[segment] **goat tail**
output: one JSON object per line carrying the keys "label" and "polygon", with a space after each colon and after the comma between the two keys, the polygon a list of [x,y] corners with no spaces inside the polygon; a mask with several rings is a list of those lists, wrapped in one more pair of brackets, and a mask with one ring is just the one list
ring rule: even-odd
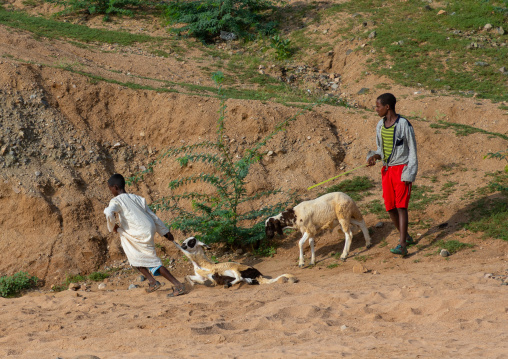
{"label": "goat tail", "polygon": [[285,282],[297,283],[299,281],[298,280],[294,275],[290,274],[283,274],[275,278],[270,279],[263,276],[260,276],[255,279],[260,283],[258,284],[271,284],[276,282],[280,279],[282,278],[284,283]]}

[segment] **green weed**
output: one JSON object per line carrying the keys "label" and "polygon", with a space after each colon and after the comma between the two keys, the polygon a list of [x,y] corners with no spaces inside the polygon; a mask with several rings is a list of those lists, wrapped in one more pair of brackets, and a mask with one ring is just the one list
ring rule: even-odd
{"label": "green weed", "polygon": [[327,264],[326,268],[331,269],[338,267],[340,265],[337,263],[333,263],[328,265]]}
{"label": "green weed", "polygon": [[266,242],[262,241],[260,246],[255,250],[254,249],[254,254],[261,257],[273,257],[277,252],[276,247],[272,245],[273,246],[268,245]]}
{"label": "green weed", "polygon": [[358,261],[361,262],[365,262],[370,259],[372,258],[369,256],[354,256],[353,258]]}
{"label": "green weed", "polygon": [[88,277],[89,280],[97,282],[100,281],[102,281],[110,276],[108,273],[100,272],[92,272]]}
{"label": "green weed", "polygon": [[278,34],[273,36],[270,39],[272,48],[275,49],[276,57],[279,60],[285,60],[291,57],[293,51],[291,48],[291,40],[287,39],[284,39]]}
{"label": "green weed", "polygon": [[0,297],[11,297],[16,295],[20,293],[21,291],[35,287],[38,283],[39,279],[35,276],[31,276],[25,272],[18,272],[11,276],[6,276],[0,277]]}
{"label": "green weed", "polygon": [[411,197],[408,210],[425,211],[426,207],[431,204],[435,204],[441,197],[441,196],[433,193],[433,189],[428,186],[423,186],[413,185],[411,192]]}
{"label": "green weed", "polygon": [[363,206],[366,210],[370,213],[376,214],[380,219],[385,219],[390,218],[383,203],[378,199],[376,199]]}

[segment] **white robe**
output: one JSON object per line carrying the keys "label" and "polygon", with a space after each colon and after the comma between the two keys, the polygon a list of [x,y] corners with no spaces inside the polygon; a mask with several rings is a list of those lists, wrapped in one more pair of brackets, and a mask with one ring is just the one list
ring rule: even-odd
{"label": "white robe", "polygon": [[116,222],[115,214],[118,214],[118,232],[120,236],[122,246],[131,266],[138,267],[145,267],[150,268],[162,265],[161,259],[157,256],[154,243],[154,236],[156,231],[162,236],[169,232],[163,222],[151,211],[143,197],[132,194],[123,193],[115,197],[110,201],[109,205],[104,211],[107,221],[108,230],[112,232]]}

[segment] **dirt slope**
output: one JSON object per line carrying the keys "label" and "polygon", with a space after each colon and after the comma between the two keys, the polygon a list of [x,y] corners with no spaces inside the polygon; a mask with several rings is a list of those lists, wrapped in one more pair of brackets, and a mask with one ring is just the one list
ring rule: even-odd
{"label": "dirt slope", "polygon": [[[501,162],[482,158],[487,152],[507,149],[507,140],[479,133],[459,138],[452,129],[437,130],[429,126],[441,119],[507,135],[508,115],[489,100],[454,97],[396,85],[372,74],[361,76],[365,59],[347,51],[362,44],[349,40],[334,48],[334,58],[322,53],[310,56],[323,74],[341,74],[341,93],[360,108],[322,106],[302,115],[267,144],[266,151],[274,151],[251,170],[248,189],[251,193],[269,189],[296,189],[304,200],[317,196],[323,189],[305,190],[308,186],[364,164],[367,151],[375,147],[374,134],[378,118],[371,110],[379,93],[374,85],[387,82],[398,99],[398,112],[411,118],[417,136],[420,166],[416,184],[439,189],[451,180],[457,187],[443,202],[410,213],[412,223],[427,223],[427,228],[410,229],[420,240],[421,248],[412,250],[409,259],[396,258],[387,250],[396,243],[397,233],[386,219],[382,228],[374,227],[381,219],[367,211],[370,201],[381,198],[379,167],[355,171],[355,175],[371,177],[377,185],[360,204],[373,234],[374,248],[365,251],[361,234],[355,234],[350,260],[340,265],[331,254],[342,250],[342,232],[324,233],[317,242],[317,267],[298,270],[296,233],[282,240],[273,259],[216,252],[217,258],[245,261],[269,275],[288,271],[300,277],[300,283],[255,288],[243,286],[228,292],[218,288],[198,287],[187,296],[168,301],[167,288],[146,298],[143,289],[127,291],[128,284],[135,283],[136,274],[128,268],[107,281],[107,291],[101,292],[94,283],[81,292],[47,293],[51,285],[60,284],[68,274],[83,274],[117,265],[125,259],[117,237],[107,232],[102,212],[111,198],[104,181],[114,172],[130,175],[155,158],[166,148],[214,138],[219,102],[216,98],[133,89],[88,78],[65,69],[67,65],[112,80],[159,87],[162,80],[213,85],[199,69],[193,51],[186,58],[153,56],[147,49],[96,45],[84,48],[62,41],[33,38],[30,34],[0,27],[0,275],[9,275],[22,270],[45,280],[42,289],[19,299],[0,299],[0,354],[32,359],[36,347],[40,358],[95,353],[102,358],[132,358],[189,357],[207,352],[212,357],[262,357],[279,358],[306,355],[326,357],[348,356],[373,358],[390,357],[506,357],[504,287],[498,281],[484,278],[484,272],[505,274],[508,244],[462,230],[460,224],[468,220],[474,199],[465,195],[487,184],[486,173],[501,169]],[[239,154],[273,129],[278,122],[295,114],[299,109],[265,101],[227,100],[227,126],[232,145]],[[169,180],[196,170],[167,162],[143,183],[128,189],[153,201],[166,193]],[[475,249],[456,254],[448,260],[427,253],[435,239],[455,239],[476,245]],[[171,246],[158,237],[162,255],[174,259],[170,267],[180,280],[192,269]],[[351,273],[364,260],[369,273]],[[361,88],[371,88],[366,94],[358,95]],[[161,213],[163,219],[170,220],[169,213]],[[90,25],[105,26],[98,20]]]}

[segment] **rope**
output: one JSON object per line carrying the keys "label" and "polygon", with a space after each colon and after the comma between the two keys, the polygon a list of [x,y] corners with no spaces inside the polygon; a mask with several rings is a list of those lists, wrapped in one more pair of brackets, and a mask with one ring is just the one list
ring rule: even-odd
{"label": "rope", "polygon": [[339,177],[347,174],[362,168],[367,166],[367,164],[365,164],[363,165],[358,167],[341,174],[334,177],[328,179],[324,181],[314,185],[310,186],[307,190],[310,190],[316,187],[333,180]]}

